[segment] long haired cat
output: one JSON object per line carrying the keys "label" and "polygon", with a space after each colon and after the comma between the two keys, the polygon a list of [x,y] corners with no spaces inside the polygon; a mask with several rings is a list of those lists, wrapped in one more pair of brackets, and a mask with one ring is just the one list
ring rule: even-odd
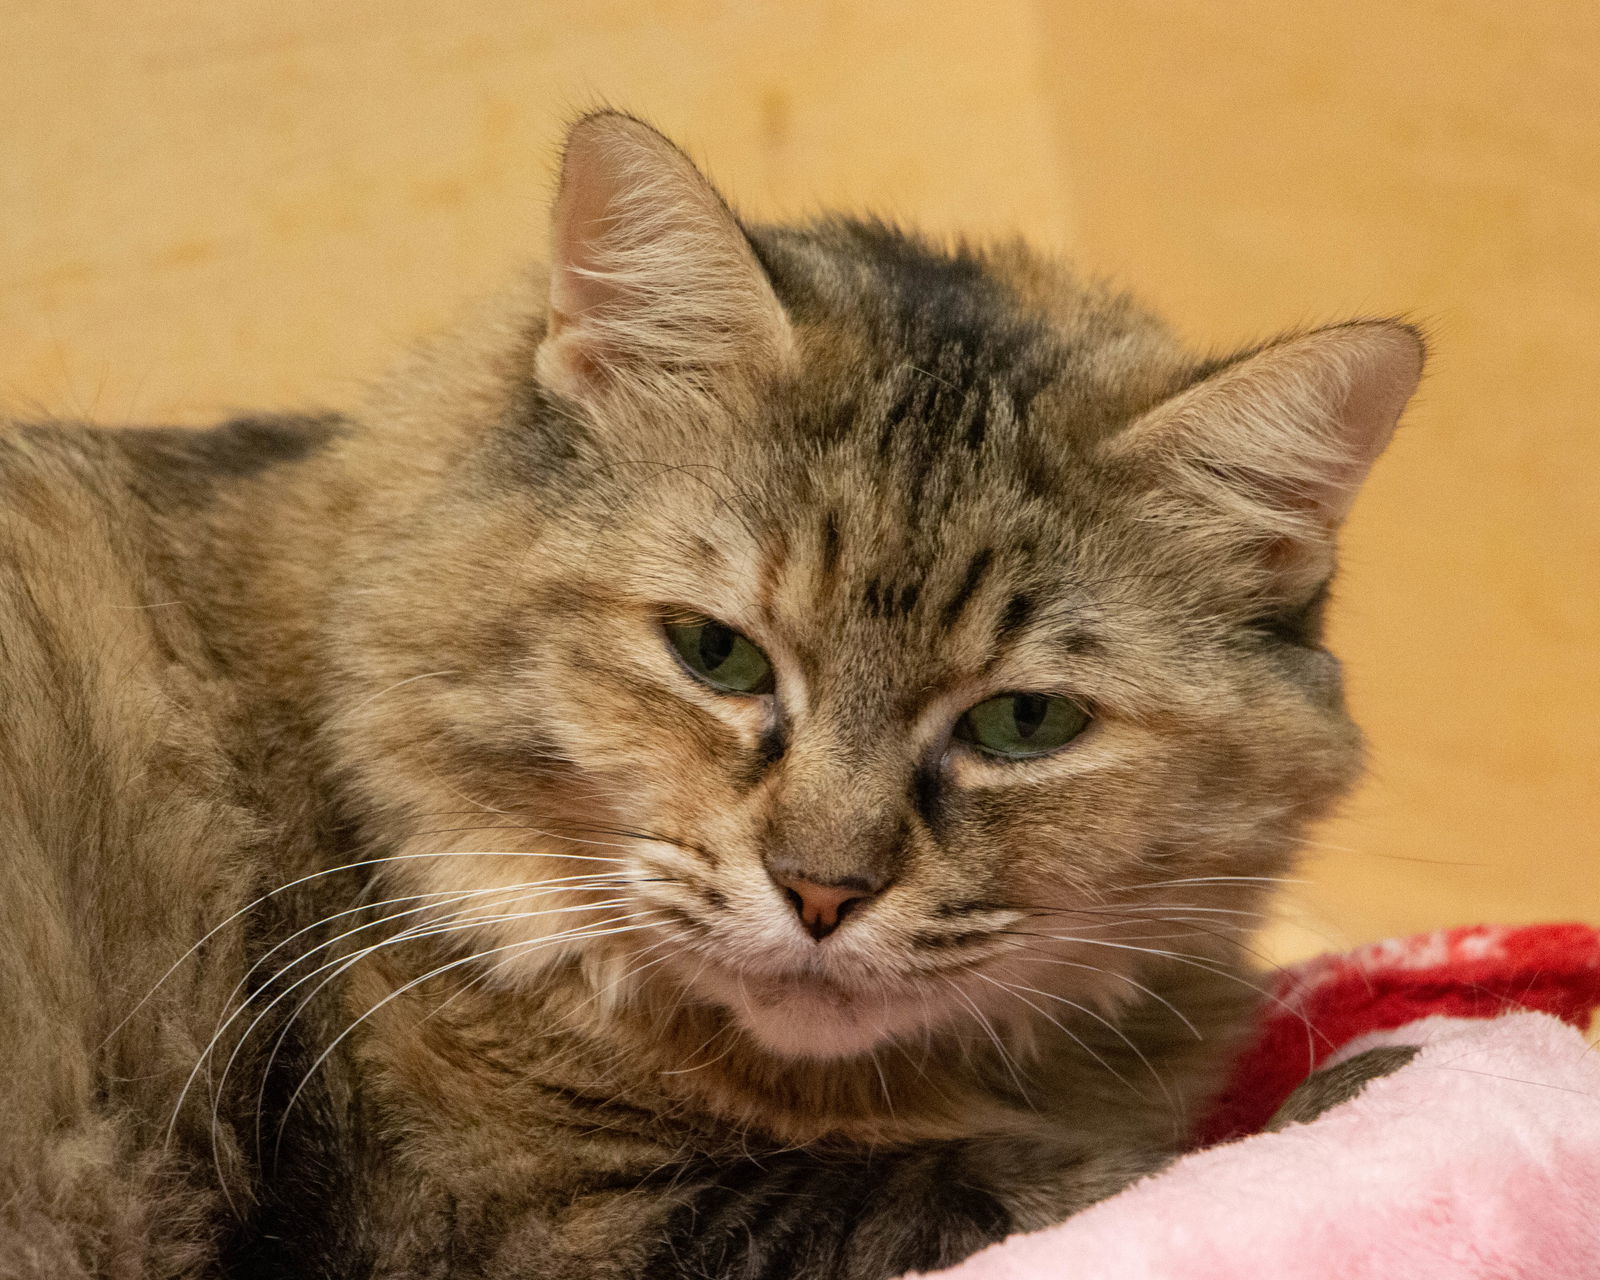
{"label": "long haired cat", "polygon": [[1337,528],[1420,376],[1420,339],[1395,321],[1337,324],[1217,360],[1194,357],[1138,306],[1016,246],[942,248],[877,221],[745,226],[681,152],[637,120],[603,111],[570,132],[548,266],[413,360],[350,416],[242,419],[205,432],[15,423],[0,434],[0,1268],[6,1277],[830,1278],[876,1280],[951,1263],[1003,1235],[1052,1223],[1160,1165],[1182,1147],[1257,1007],[1248,932],[1303,834],[1354,780],[1359,749],[1320,630]]}

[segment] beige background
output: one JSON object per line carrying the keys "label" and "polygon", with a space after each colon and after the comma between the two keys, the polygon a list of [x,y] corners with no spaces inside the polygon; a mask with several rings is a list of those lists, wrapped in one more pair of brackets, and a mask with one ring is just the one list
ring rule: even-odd
{"label": "beige background", "polygon": [[1514,6],[1499,0],[1108,0],[870,3],[684,0],[229,0],[10,0],[0,15],[0,403],[114,421],[199,420],[230,409],[341,402],[391,354],[538,250],[554,143],[566,114],[605,98],[643,111],[688,142],[747,208],[770,215],[843,202],[971,233],[1023,231],[1124,279],[1163,306],[1198,343],[1221,345],[1348,314],[1406,312],[1429,326],[1438,352],[1421,400],[1353,520],[1336,627],[1358,711],[1372,738],[1374,779],[1324,840],[1273,947],[1283,954],[1469,919],[1600,918],[1597,824],[1600,459],[1600,10],[1580,0]]}

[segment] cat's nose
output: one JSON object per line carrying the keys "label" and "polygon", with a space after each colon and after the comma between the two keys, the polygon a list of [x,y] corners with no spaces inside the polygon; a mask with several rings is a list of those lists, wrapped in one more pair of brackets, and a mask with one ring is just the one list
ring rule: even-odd
{"label": "cat's nose", "polygon": [[824,884],[793,876],[774,875],[774,879],[805,927],[816,941],[820,941],[836,930],[850,911],[875,895],[875,891],[860,881],[845,881],[832,884]]}

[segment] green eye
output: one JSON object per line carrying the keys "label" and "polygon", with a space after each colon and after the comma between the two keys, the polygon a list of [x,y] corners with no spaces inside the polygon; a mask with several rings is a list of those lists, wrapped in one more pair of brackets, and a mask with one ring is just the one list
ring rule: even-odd
{"label": "green eye", "polygon": [[955,735],[986,753],[1009,759],[1020,759],[1045,755],[1063,746],[1087,729],[1091,718],[1081,707],[1066,698],[1041,694],[1009,693],[989,699],[970,708],[956,725]]}
{"label": "green eye", "polygon": [[764,694],[772,691],[774,682],[771,664],[762,651],[743,635],[714,620],[703,619],[689,623],[665,623],[664,628],[669,643],[686,666],[707,683],[720,690],[744,694]]}

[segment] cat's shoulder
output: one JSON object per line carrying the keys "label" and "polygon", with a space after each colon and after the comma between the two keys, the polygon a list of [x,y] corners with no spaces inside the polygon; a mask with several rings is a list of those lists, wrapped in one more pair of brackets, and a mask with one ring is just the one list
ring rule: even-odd
{"label": "cat's shoulder", "polygon": [[137,483],[137,469],[108,438],[111,433],[62,423],[0,424],[0,704],[8,707],[6,742],[12,785],[37,788],[45,776],[61,784],[75,771],[82,782],[102,772],[108,779],[150,757],[156,744],[194,738],[194,726],[173,727],[172,716],[203,701],[196,678],[205,666],[204,642],[185,602],[166,573],[163,541]]}

